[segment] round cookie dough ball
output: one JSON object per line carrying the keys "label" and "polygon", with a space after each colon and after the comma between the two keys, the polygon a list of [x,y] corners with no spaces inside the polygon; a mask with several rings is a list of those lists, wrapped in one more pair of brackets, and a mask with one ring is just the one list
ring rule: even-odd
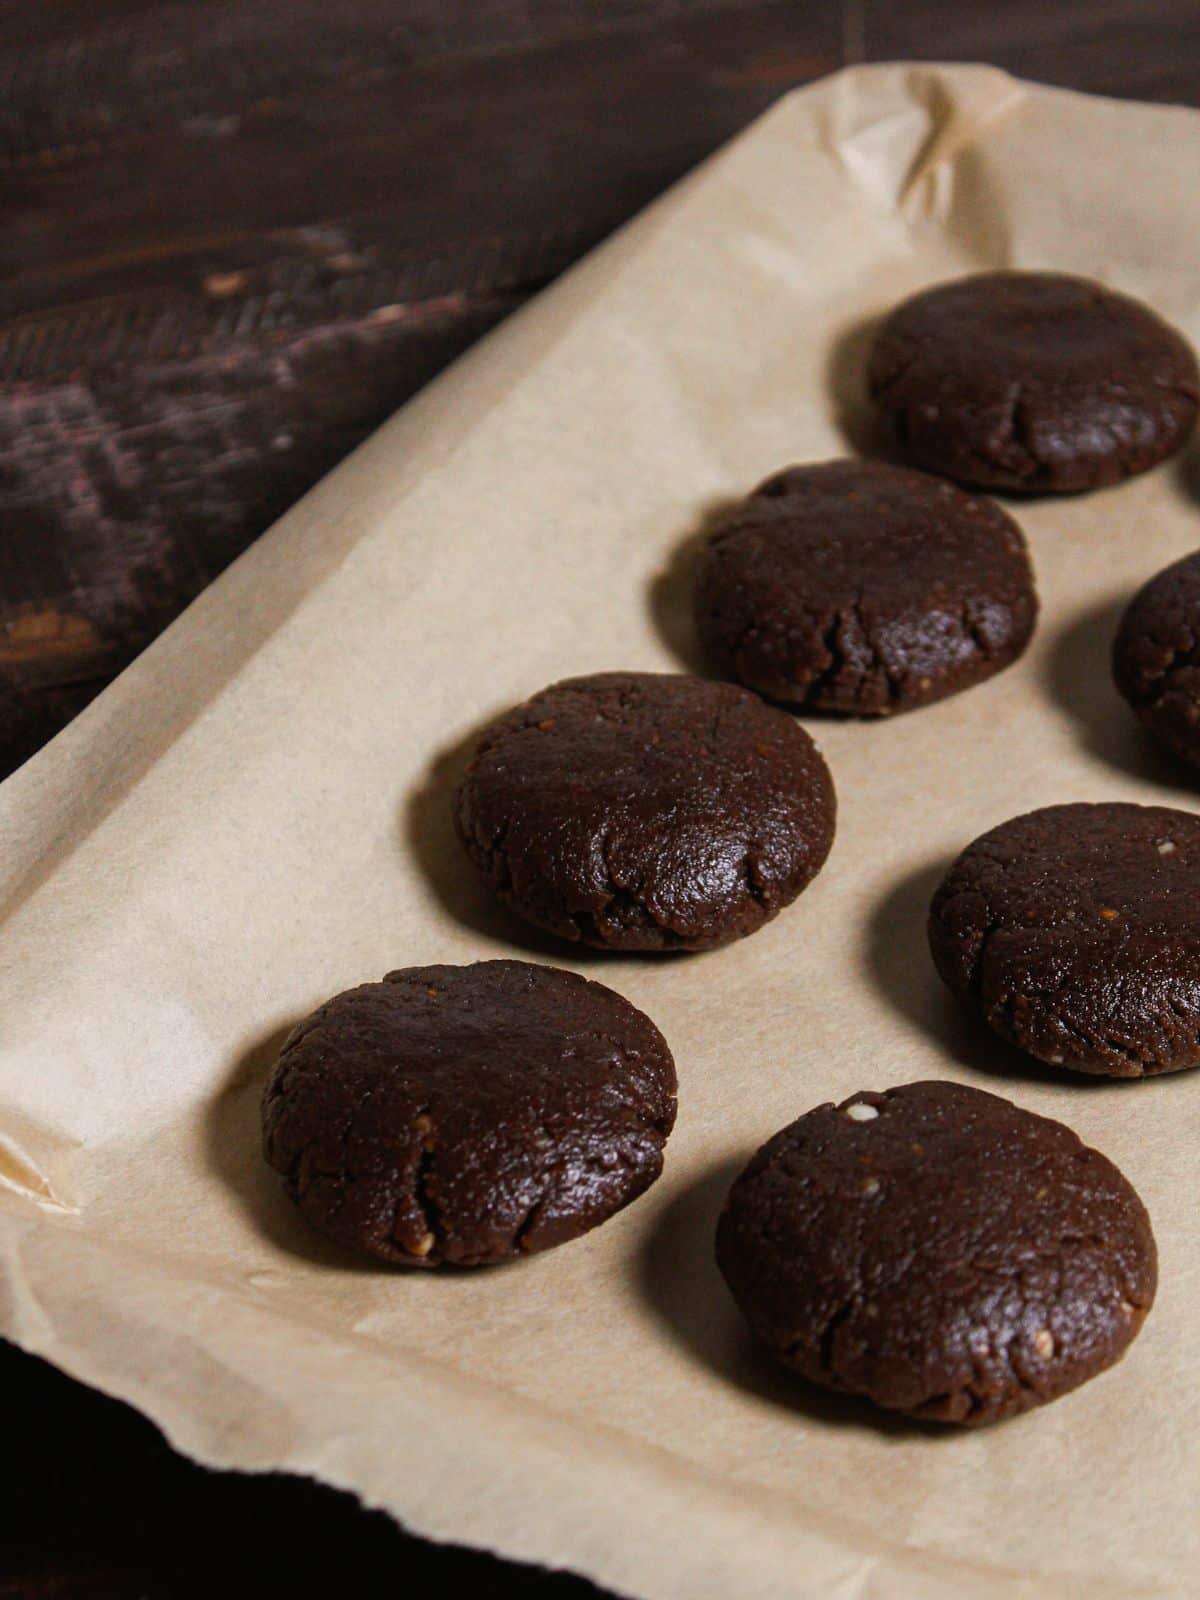
{"label": "round cookie dough ball", "polygon": [[1030,492],[1071,492],[1109,485],[1148,469],[1180,449],[1194,426],[1200,401],[1200,382],[1195,355],[1181,336],[1146,306],[1089,280],[1055,273],[997,271],[936,286],[905,301],[886,320],[873,346],[868,377],[871,395],[892,421],[898,443],[915,464],[971,485]]}
{"label": "round cookie dough ball", "polygon": [[1033,575],[1021,530],[1002,508],[919,471],[866,461],[841,460],[791,468],[769,479],[714,528],[700,560],[694,599],[701,641],[723,673],[773,699],[816,710],[862,715],[883,715],[928,704],[992,676],[1022,654],[1038,613]]}
{"label": "round cookie dough ball", "polygon": [[1125,611],[1113,647],[1113,673],[1117,688],[1154,735],[1183,760],[1200,768],[1200,553],[1190,555],[1163,570],[1142,588]]}
{"label": "round cookie dough ball", "polygon": [[1060,1123],[1026,1112],[1000,1097],[950,1082],[922,1082],[820,1106],[781,1131],[756,1154],[731,1190],[717,1229],[716,1260],[753,1331],[785,1365],[823,1387],[856,1394],[911,1417],[974,1425],[989,1423],[1057,1398],[1118,1361],[1140,1328],[1156,1293],[1156,1252],[1149,1219],[1135,1191],[1115,1167]]}
{"label": "round cookie dough ball", "polygon": [[1085,1073],[1138,1078],[1200,1065],[1200,816],[1164,807],[1114,803],[1057,805],[1019,816],[982,835],[958,857],[933,897],[929,921],[930,946],[938,971],[951,990],[998,1035],[1045,1062]]}
{"label": "round cookie dough ball", "polygon": [[670,1050],[650,1019],[613,991],[569,972],[507,959],[469,965],[404,969],[336,996],[299,1025],[287,1039],[265,1092],[262,1114],[265,1158],[284,1178],[289,1195],[312,1225],[340,1245],[393,1264],[479,1266],[541,1251],[582,1235],[630,1203],[657,1179],[676,1110],[676,1075]]}
{"label": "round cookie dough ball", "polygon": [[819,870],[832,844],[836,800],[829,772],[815,744],[792,718],[742,689],[682,675],[608,673],[557,683],[502,717],[484,732],[458,793],[456,819],[463,845],[503,901],[534,924],[564,938],[615,950],[702,950],[753,932],[795,898]]}

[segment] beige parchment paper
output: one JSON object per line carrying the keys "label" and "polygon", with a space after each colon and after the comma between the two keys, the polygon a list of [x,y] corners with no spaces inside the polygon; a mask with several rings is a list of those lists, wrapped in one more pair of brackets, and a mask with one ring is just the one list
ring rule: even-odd
{"label": "beige parchment paper", "polygon": [[[537,942],[491,906],[452,842],[447,803],[465,742],[483,719],[561,675],[689,665],[685,552],[708,510],[786,462],[840,454],[865,436],[858,382],[869,322],[908,291],[962,271],[1001,265],[1074,269],[1145,297],[1200,342],[1200,117],[1022,85],[989,68],[856,68],[791,96],[457,365],[296,507],[66,732],[0,789],[0,1330],[151,1416],[181,1450],[215,1466],[304,1472],[352,1490],[420,1532],[587,1573],[629,1595],[700,1600],[754,1597],[1162,1596],[1195,1593],[1200,1570],[1199,1247],[1196,1219],[1200,1074],[1127,1086],[1074,1081],[1025,1064],[959,1020],[940,992],[924,946],[923,913],[936,873],[980,829],[1040,803],[1110,797],[1194,805],[1197,796],[1149,750],[1110,688],[1105,659],[1117,609],[1140,580],[1200,541],[1196,454],[1113,491],[1016,507],[1033,547],[1045,612],[1027,659],[983,688],[884,725],[822,722],[817,729],[840,789],[840,831],[828,866],[804,898],[751,940],[701,958],[605,959]],[[1159,1304],[1124,1365],[1047,1410],[979,1434],[919,1432],[794,1387],[756,1358],[711,1263],[711,1225],[733,1171],[769,1132],[819,1101],[932,1074],[961,1078],[1068,1121],[1123,1166],[1151,1208],[1162,1254]],[[610,982],[658,1021],[679,1061],[680,1115],[660,1185],[591,1237],[509,1269],[450,1276],[389,1274],[345,1260],[305,1231],[257,1155],[257,1103],[264,1071],[286,1027],[330,993],[398,966],[532,951]]]}

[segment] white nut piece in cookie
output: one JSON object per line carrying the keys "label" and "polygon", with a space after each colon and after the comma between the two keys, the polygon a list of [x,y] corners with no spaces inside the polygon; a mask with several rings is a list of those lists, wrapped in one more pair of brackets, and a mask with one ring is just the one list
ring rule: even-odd
{"label": "white nut piece in cookie", "polygon": [[876,1119],[880,1114],[878,1108],[865,1102],[855,1102],[845,1107],[845,1115],[852,1120],[864,1122]]}

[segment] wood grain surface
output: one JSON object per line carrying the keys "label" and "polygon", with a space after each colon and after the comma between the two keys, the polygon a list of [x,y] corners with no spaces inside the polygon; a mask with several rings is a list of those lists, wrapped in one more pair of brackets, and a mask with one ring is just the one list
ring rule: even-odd
{"label": "wood grain surface", "polygon": [[[981,7],[956,0],[262,0],[0,0],[0,776],[41,746],[289,504],[466,346],[788,89],[858,59],[986,60],[1034,78],[1103,93],[1200,105],[1200,0],[1009,0]],[[493,1596],[584,1597],[590,1585],[422,1544],[332,1492],[290,1478],[246,1479],[205,1473],[174,1456],[148,1422],[6,1347],[0,1374],[19,1485],[0,1497],[0,1596],[382,1593],[406,1586]]]}

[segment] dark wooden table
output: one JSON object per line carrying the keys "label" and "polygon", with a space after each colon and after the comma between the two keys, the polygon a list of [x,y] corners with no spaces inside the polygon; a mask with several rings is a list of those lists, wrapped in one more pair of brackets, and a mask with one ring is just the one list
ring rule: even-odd
{"label": "dark wooden table", "polygon": [[[0,0],[0,777],[51,737],[251,540],[387,415],[486,330],[786,90],[852,61],[897,58],[987,60],[1033,78],[1108,94],[1200,104],[1200,0],[773,0],[50,0]],[[148,1422],[6,1346],[0,1357],[11,1486],[0,1497],[0,1596],[364,1595],[402,1588],[567,1599],[597,1593],[585,1583],[422,1544],[340,1495],[300,1480],[208,1474],[175,1456]]]}

